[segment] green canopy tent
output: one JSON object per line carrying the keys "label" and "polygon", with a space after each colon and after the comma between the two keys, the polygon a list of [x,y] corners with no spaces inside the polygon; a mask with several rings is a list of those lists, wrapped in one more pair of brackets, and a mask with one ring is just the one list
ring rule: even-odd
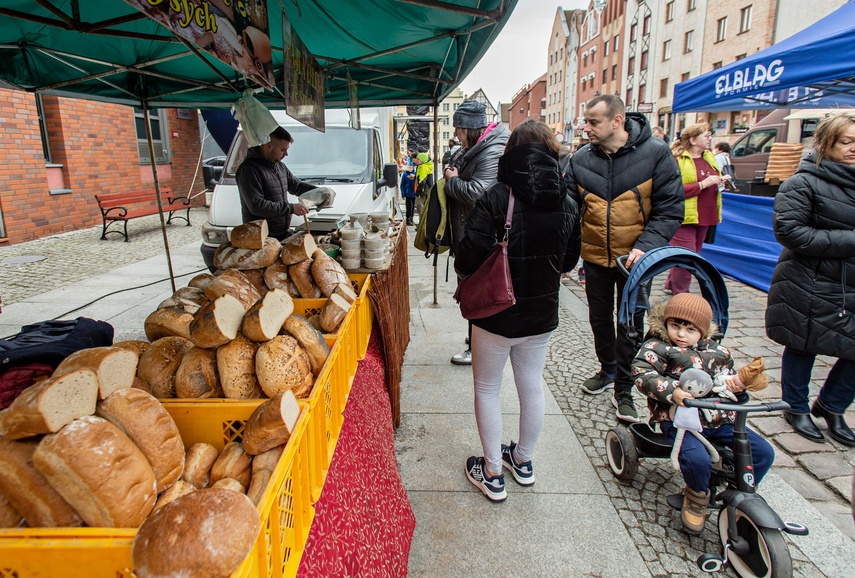
{"label": "green canopy tent", "polygon": [[[29,92],[141,106],[147,115],[150,107],[230,107],[240,98],[242,90],[259,86],[208,53],[186,41],[124,0],[4,0],[0,11],[0,86]],[[283,86],[284,78],[281,17],[283,13],[325,73],[325,105],[343,107],[349,104],[348,77],[358,85],[358,105],[429,104],[435,107],[471,71],[504,26],[518,0],[255,0],[246,1],[266,5],[270,30],[275,88],[262,90],[255,97],[271,108],[284,108]],[[170,274],[173,278],[165,225],[160,215]],[[222,6],[223,0],[191,0],[198,5]],[[155,187],[159,189],[155,164],[152,165]]]}

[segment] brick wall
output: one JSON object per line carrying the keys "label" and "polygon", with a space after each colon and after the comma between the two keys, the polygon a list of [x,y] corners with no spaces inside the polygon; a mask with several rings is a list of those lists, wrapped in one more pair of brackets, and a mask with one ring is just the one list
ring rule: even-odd
{"label": "brick wall", "polygon": [[[133,107],[46,96],[44,102],[53,163],[61,164],[64,183],[71,193],[51,195],[49,190],[34,95],[24,92],[0,90],[0,200],[6,237],[0,241],[11,244],[100,224],[101,217],[93,195],[100,193],[153,188],[150,165],[140,165],[137,150]],[[198,124],[195,110],[189,120],[178,118],[174,109],[167,112],[168,131],[170,144],[172,159],[170,165],[158,165],[160,185],[186,195],[190,188],[200,151]],[[205,190],[200,170],[193,188],[193,193]],[[204,194],[194,200],[196,206],[204,203]]]}

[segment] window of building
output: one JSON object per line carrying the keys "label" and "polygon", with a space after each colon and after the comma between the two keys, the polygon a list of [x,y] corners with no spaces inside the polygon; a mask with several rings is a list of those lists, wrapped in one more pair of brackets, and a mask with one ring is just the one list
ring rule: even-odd
{"label": "window of building", "polygon": [[587,81],[585,77],[582,82],[582,89],[583,91],[586,90],[587,86]]}
{"label": "window of building", "polygon": [[[166,137],[168,129],[166,115],[166,111],[162,109],[154,111],[149,110],[149,122],[151,129],[153,145],[156,163],[165,163],[170,161],[169,153],[168,142]],[[152,161],[146,133],[144,114],[142,108],[134,107],[134,109],[139,160],[141,164],[151,164]]]}
{"label": "window of building", "polygon": [[638,88],[638,102],[641,103],[646,102],[645,98],[646,96],[646,84],[640,84]]}
{"label": "window of building", "polygon": [[558,81],[560,82],[562,79],[562,71],[559,70],[558,75]]}
{"label": "window of building", "polygon": [[751,26],[752,4],[746,7],[741,9],[740,16],[740,24],[739,33],[749,32]]}
{"label": "window of building", "polygon": [[648,60],[648,51],[644,50],[641,54],[640,65],[640,69],[643,70],[647,70]]}
{"label": "window of building", "polygon": [[687,0],[687,12],[690,12],[696,9],[696,0]]}
{"label": "window of building", "polygon": [[599,25],[597,13],[592,11],[593,12],[589,12],[587,31],[588,38],[592,38],[598,35],[599,31]]}
{"label": "window of building", "polygon": [[443,112],[449,112],[450,107],[449,104],[450,103],[443,103],[443,107],[442,108]]}
{"label": "window of building", "polygon": [[632,89],[630,88],[626,90],[625,104],[626,106],[631,107],[632,103]]}
{"label": "window of building", "polygon": [[588,58],[587,54],[583,54],[583,66],[587,66],[588,62]]}
{"label": "window of building", "polygon": [[670,39],[663,42],[663,52],[662,50],[663,55],[662,60],[665,61],[669,60],[671,57],[671,41]]}
{"label": "window of building", "polygon": [[612,69],[611,80],[614,81],[617,79],[617,64],[616,64],[612,66]]}
{"label": "window of building", "polygon": [[736,56],[734,61],[738,61],[746,58],[748,54],[744,53],[743,54]]}
{"label": "window of building", "polygon": [[684,43],[684,53],[692,52],[693,48],[693,30],[685,32]]}
{"label": "window of building", "polygon": [[602,72],[602,83],[605,84],[608,82],[608,70],[606,69],[605,68]]}
{"label": "window of building", "polygon": [[690,73],[688,72],[686,72],[681,75],[681,82],[684,82],[689,80],[690,78]]}
{"label": "window of building", "polygon": [[723,42],[726,38],[727,20],[727,16],[717,20],[716,42]]}
{"label": "window of building", "polygon": [[675,12],[674,4],[676,3],[672,0],[666,4],[665,13],[665,19],[666,23],[671,22],[674,18],[674,10]]}
{"label": "window of building", "polygon": [[630,30],[630,35],[629,39],[631,43],[632,42],[636,41],[637,35],[637,24],[632,24]]}
{"label": "window of building", "polygon": [[643,21],[643,25],[642,34],[645,35],[650,35],[651,17],[649,14],[644,17]]}
{"label": "window of building", "polygon": [[605,42],[604,45],[604,56],[608,56],[609,54],[609,50],[610,46],[609,42]]}
{"label": "window of building", "polygon": [[628,69],[627,73],[630,75],[634,74],[635,70],[635,57],[631,56],[628,61]]}
{"label": "window of building", "polygon": [[448,131],[443,131],[443,136],[441,137],[445,140],[449,140],[450,138],[450,132]]}
{"label": "window of building", "polygon": [[553,57],[551,53],[549,56],[549,65],[550,67],[553,63]]}
{"label": "window of building", "polygon": [[668,78],[664,78],[660,80],[660,97],[663,98],[667,98],[668,94],[668,86],[669,82]]}
{"label": "window of building", "polygon": [[449,125],[449,119],[450,118],[446,117],[442,119],[442,124],[445,125]]}
{"label": "window of building", "polygon": [[521,106],[519,110],[520,114],[524,114],[525,113],[525,109],[522,107]]}
{"label": "window of building", "polygon": [[615,35],[613,39],[613,52],[617,52],[619,47],[619,35]]}
{"label": "window of building", "polygon": [[595,50],[591,52],[591,63],[596,62],[596,52]]}
{"label": "window of building", "polygon": [[563,60],[563,47],[561,47],[559,51],[559,59]]}
{"label": "window of building", "polygon": [[[52,155],[50,147],[50,143],[47,120],[44,108],[43,95],[41,94],[36,94],[35,96],[38,119],[41,137],[44,158],[46,163],[52,163]],[[5,235],[0,235],[0,237],[5,237]]]}

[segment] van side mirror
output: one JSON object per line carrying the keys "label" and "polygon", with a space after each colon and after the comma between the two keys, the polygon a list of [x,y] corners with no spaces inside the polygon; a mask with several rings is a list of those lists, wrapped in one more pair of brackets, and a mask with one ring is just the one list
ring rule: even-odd
{"label": "van side mirror", "polygon": [[383,177],[376,182],[377,187],[394,187],[397,185],[398,171],[398,165],[394,163],[386,163],[383,168]]}

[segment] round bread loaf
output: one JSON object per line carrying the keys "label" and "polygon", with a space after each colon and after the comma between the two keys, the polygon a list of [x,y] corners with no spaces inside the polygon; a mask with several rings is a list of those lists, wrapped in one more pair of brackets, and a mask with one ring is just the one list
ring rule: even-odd
{"label": "round bread loaf", "polygon": [[199,309],[190,325],[190,339],[196,347],[209,348],[222,346],[235,338],[240,327],[246,309],[239,299],[230,294],[224,294],[211,303]]}
{"label": "round bread loaf", "polygon": [[232,231],[229,239],[231,244],[235,247],[249,249],[263,249],[264,243],[268,236],[268,225],[265,219],[250,221],[235,227]]}
{"label": "round bread loaf", "polygon": [[238,333],[236,338],[217,350],[217,366],[224,395],[228,398],[235,399],[250,399],[264,397],[263,393],[257,380],[255,359],[258,345]]}
{"label": "round bread loaf", "polygon": [[24,519],[4,495],[0,492],[0,529],[5,528],[15,528],[20,526],[25,523]]}
{"label": "round bread loaf", "polygon": [[188,283],[188,287],[192,287],[197,288],[204,290],[207,286],[215,277],[209,273],[200,273],[192,278]]}
{"label": "round bread loaf", "polygon": [[150,394],[138,389],[128,388],[117,391],[98,404],[95,414],[114,424],[133,441],[146,457],[154,472],[157,485],[157,493],[161,493],[170,487],[183,474],[185,453],[180,433],[173,419],[160,402]]}
{"label": "round bread loaf", "polygon": [[321,298],[323,295],[312,276],[312,260],[308,259],[300,262],[289,267],[289,277],[296,286],[302,298]]}
{"label": "round bread loaf", "polygon": [[175,384],[177,398],[215,398],[224,397],[217,369],[216,354],[215,350],[193,347],[184,355],[176,373]]}
{"label": "round bread loaf", "polygon": [[[186,339],[190,339],[190,325],[193,320],[193,315],[177,302],[174,306],[170,306],[159,308],[149,314],[144,323],[146,338],[153,342],[164,337],[177,336]],[[196,307],[197,312],[200,307]]]}
{"label": "round bread loaf", "polygon": [[311,271],[313,279],[325,297],[332,295],[338,284],[349,284],[350,281],[343,267],[328,255],[322,249],[317,249],[312,256],[312,266]]}
{"label": "round bread loaf", "polygon": [[307,353],[312,369],[314,375],[317,376],[329,356],[330,350],[321,331],[316,328],[305,318],[296,314],[292,314],[285,321],[283,325],[283,331],[294,337]]}
{"label": "round bread loaf", "polygon": [[214,255],[214,266],[220,268],[235,268],[240,270],[265,268],[275,262],[279,256],[281,245],[279,241],[272,237],[267,237],[261,249],[246,249],[234,247],[231,243],[221,244]]}
{"label": "round bread loaf", "polygon": [[77,351],[71,354],[61,362],[53,373],[53,377],[66,374],[84,368],[89,368],[97,373],[99,384],[99,398],[103,399],[119,389],[132,387],[138,364],[138,355],[126,349],[111,347],[95,347]]}
{"label": "round bread loaf", "polygon": [[300,298],[300,292],[290,279],[288,275],[288,271],[289,267],[281,262],[277,262],[265,269],[263,275],[265,283],[269,290],[280,289],[288,293],[293,298]]}
{"label": "round bread loaf", "polygon": [[129,350],[134,352],[139,358],[143,352],[147,349],[150,344],[149,342],[141,340],[126,340],[113,343],[112,347],[115,347]]}
{"label": "round bread loaf", "polygon": [[193,343],[185,338],[174,336],[160,338],[151,344],[140,358],[137,373],[138,377],[147,385],[151,394],[158,398],[175,398],[175,377],[183,356],[193,347]]}
{"label": "round bread loaf", "polygon": [[132,559],[136,574],[141,578],[227,578],[237,569],[252,549],[261,527],[259,514],[252,502],[243,494],[223,489],[205,489],[182,496],[165,505],[145,521],[133,542]]}
{"label": "round bread loaf", "polygon": [[256,354],[256,373],[259,383],[265,394],[269,397],[275,396],[277,392],[284,390],[291,390],[296,397],[306,397],[311,389],[314,379],[308,356],[293,337],[280,335],[260,346]]}
{"label": "round bread loaf", "polygon": [[172,501],[182,496],[197,490],[197,488],[192,484],[183,480],[178,480],[168,489],[159,496],[153,510],[156,511]]}
{"label": "round bread loaf", "polygon": [[261,297],[269,290],[264,279],[264,273],[266,269],[251,269],[242,271],[249,281],[259,294]]}

